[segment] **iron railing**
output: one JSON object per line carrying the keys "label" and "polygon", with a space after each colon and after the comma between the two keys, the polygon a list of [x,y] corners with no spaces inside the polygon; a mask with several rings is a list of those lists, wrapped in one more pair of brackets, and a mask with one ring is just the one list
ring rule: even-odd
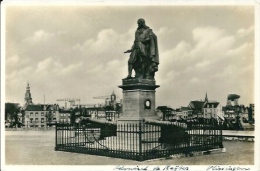
{"label": "iron railing", "polygon": [[130,121],[126,122],[120,121],[110,123],[94,122],[90,120],[83,124],[75,126],[67,124],[62,124],[60,123],[56,125],[56,131],[55,150],[98,155],[142,161],[155,158],[168,157],[175,154],[179,154],[192,155],[193,152],[201,151],[205,151],[218,148],[223,148],[222,139],[222,131],[220,123],[210,122],[202,124],[190,123],[183,123],[163,121]]}

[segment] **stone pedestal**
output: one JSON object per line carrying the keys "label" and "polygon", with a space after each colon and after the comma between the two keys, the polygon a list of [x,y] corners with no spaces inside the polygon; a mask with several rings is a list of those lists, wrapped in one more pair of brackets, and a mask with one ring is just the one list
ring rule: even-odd
{"label": "stone pedestal", "polygon": [[132,120],[133,121],[139,121],[145,119],[157,119],[157,117],[155,111],[155,89],[159,87],[160,86],[156,84],[154,79],[148,79],[134,78],[132,79],[123,79],[123,85],[119,86],[119,87],[123,89],[123,114],[120,120],[123,121],[123,120],[128,121]]}
{"label": "stone pedestal", "polygon": [[155,89],[160,86],[156,84],[154,79],[146,79],[134,78],[132,79],[123,79],[123,83],[120,87],[123,91],[123,108],[122,115],[117,122],[117,138],[121,138],[121,140],[124,140],[125,137],[131,137],[126,141],[122,141],[122,148],[124,146],[129,149],[128,145],[136,151],[139,152],[158,146],[157,142],[160,135],[159,133],[154,133],[150,131],[156,128],[151,128],[147,125],[144,124],[143,119],[148,119],[157,120],[158,118],[155,111]]}

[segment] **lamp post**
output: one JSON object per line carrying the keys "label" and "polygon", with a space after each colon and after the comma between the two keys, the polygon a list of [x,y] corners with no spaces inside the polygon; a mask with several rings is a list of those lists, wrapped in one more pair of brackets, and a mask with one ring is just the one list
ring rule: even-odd
{"label": "lamp post", "polygon": [[236,120],[237,130],[241,129],[240,126],[241,125],[240,120],[240,114],[241,112],[239,108],[237,108],[236,113],[237,113]]}
{"label": "lamp post", "polygon": [[167,120],[166,119],[166,110],[162,110],[163,114],[163,121]]}

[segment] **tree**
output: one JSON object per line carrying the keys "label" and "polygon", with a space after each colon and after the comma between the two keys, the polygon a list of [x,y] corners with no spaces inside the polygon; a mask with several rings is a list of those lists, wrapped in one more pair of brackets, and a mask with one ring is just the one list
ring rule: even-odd
{"label": "tree", "polygon": [[20,107],[18,103],[5,103],[5,120],[10,119],[12,123],[17,123],[18,121],[17,113],[18,114],[20,110]]}
{"label": "tree", "polygon": [[77,107],[71,111],[71,119],[70,117],[71,121],[71,124],[74,125],[76,120],[76,112],[80,111],[79,110],[79,108]]}
{"label": "tree", "polygon": [[114,110],[113,106],[105,106],[103,109],[107,111],[111,111]]}
{"label": "tree", "polygon": [[51,111],[50,109],[46,115],[46,119],[48,124],[49,125],[52,120],[53,116],[53,113]]}

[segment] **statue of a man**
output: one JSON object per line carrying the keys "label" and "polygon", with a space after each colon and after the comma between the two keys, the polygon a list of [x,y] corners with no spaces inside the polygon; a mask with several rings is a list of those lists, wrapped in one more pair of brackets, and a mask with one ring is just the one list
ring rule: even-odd
{"label": "statue of a man", "polygon": [[135,40],[133,45],[131,49],[128,50],[124,53],[131,53],[128,62],[128,76],[125,78],[128,79],[132,78],[132,71],[134,68],[136,76],[135,77],[137,78],[141,78],[154,79],[154,75],[157,70],[158,72],[159,58],[158,47],[157,42],[157,38],[156,36],[150,28],[145,24],[145,20],[141,18],[137,20],[138,27],[135,33]]}

